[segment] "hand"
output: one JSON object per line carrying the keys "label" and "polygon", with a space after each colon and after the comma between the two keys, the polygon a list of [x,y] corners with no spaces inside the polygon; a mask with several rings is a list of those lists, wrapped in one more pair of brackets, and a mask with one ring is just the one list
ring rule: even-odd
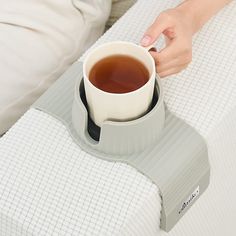
{"label": "hand", "polygon": [[148,46],[154,43],[163,32],[166,40],[166,47],[159,52],[150,52],[153,57],[155,61],[157,71],[160,77],[165,77],[172,74],[175,74],[185,69],[192,59],[192,43],[193,29],[191,20],[178,8],[174,8],[163,12],[159,15],[155,21],[149,28],[146,32],[141,42],[141,46]]}

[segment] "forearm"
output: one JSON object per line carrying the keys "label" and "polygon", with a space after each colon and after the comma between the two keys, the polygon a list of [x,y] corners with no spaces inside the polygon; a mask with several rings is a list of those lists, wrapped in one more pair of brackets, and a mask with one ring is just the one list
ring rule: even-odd
{"label": "forearm", "polygon": [[184,2],[177,7],[187,18],[192,25],[193,33],[192,31],[193,34],[199,30],[206,22],[222,8],[230,2],[233,0],[185,0]]}

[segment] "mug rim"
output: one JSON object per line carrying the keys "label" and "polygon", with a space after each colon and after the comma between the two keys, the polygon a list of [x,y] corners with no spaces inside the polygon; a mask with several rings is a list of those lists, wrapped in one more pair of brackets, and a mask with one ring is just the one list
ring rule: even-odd
{"label": "mug rim", "polygon": [[[83,76],[85,81],[98,92],[106,95],[119,96],[124,96],[131,95],[137,93],[141,90],[146,87],[156,79],[154,78],[160,79],[159,75],[156,72],[155,68],[155,64],[154,60],[146,48],[131,42],[121,41],[110,41],[112,42],[105,43],[96,47],[89,52],[88,53],[85,58],[83,64]],[[154,70],[152,72],[149,77],[148,81],[143,85],[137,89],[129,92],[123,93],[115,93],[107,92],[101,89],[96,87],[89,79],[89,76],[85,73],[86,71],[86,66],[87,62],[91,56],[93,54],[105,46],[113,45],[114,44],[124,44],[132,46],[137,48],[145,53],[150,57],[152,66]]]}

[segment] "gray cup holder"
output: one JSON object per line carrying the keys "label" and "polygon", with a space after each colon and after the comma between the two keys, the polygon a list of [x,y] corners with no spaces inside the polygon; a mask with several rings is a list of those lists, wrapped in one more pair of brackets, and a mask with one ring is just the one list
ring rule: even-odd
{"label": "gray cup holder", "polygon": [[[86,109],[88,113],[88,118],[87,129],[89,134],[95,141],[99,142],[100,136],[101,128],[94,123],[89,114],[88,106],[85,93],[84,84],[83,80],[82,79],[79,88],[80,98]],[[158,101],[158,92],[156,88],[155,88],[153,93],[153,97],[152,102],[147,112],[148,113],[154,108]]]}
{"label": "gray cup holder", "polygon": [[83,78],[77,82],[75,89],[74,100],[72,111],[72,124],[79,137],[88,147],[104,154],[121,155],[127,155],[144,150],[148,146],[158,139],[164,126],[165,116],[165,111],[162,90],[159,81],[156,79],[155,87],[153,95],[153,99],[149,109],[145,115],[137,119],[123,122],[111,121],[105,121],[100,128],[92,121],[89,115],[85,92],[84,89]]}
{"label": "gray cup holder", "polygon": [[81,62],[77,62],[53,85],[47,91],[33,106],[35,108],[47,113],[64,124],[72,138],[75,144],[79,146],[84,153],[79,152],[78,159],[83,155],[91,154],[91,158],[99,158],[108,161],[125,163],[133,167],[148,178],[158,186],[162,200],[161,221],[161,228],[168,232],[176,224],[204,191],[207,187],[209,183],[210,171],[210,167],[208,159],[208,150],[205,140],[190,126],[184,121],[177,117],[164,106],[162,88],[159,80],[157,78],[156,82],[152,105],[147,113],[143,116],[135,120],[124,122],[118,122],[108,121],[104,122],[100,128],[95,126],[89,117],[83,85],[82,78],[83,74]]}

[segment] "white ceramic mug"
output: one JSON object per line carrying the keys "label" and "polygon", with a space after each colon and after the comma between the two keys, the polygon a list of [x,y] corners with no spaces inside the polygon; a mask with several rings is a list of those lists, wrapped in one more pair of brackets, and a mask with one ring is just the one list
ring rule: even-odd
{"label": "white ceramic mug", "polygon": [[[144,115],[147,111],[151,103],[153,97],[153,93],[156,75],[155,67],[155,63],[147,48],[145,48],[130,42],[115,41],[108,43],[102,45],[89,52],[84,61],[83,69],[85,92],[89,110],[90,117],[91,117],[95,124],[101,127],[102,123],[107,120],[118,121],[126,121],[136,119]],[[130,56],[137,59],[143,63],[149,72],[149,80],[141,87],[134,91],[126,93],[109,93],[102,90],[96,87],[90,82],[89,78],[89,74],[93,66],[99,61],[104,58],[113,55],[125,55]]]}

